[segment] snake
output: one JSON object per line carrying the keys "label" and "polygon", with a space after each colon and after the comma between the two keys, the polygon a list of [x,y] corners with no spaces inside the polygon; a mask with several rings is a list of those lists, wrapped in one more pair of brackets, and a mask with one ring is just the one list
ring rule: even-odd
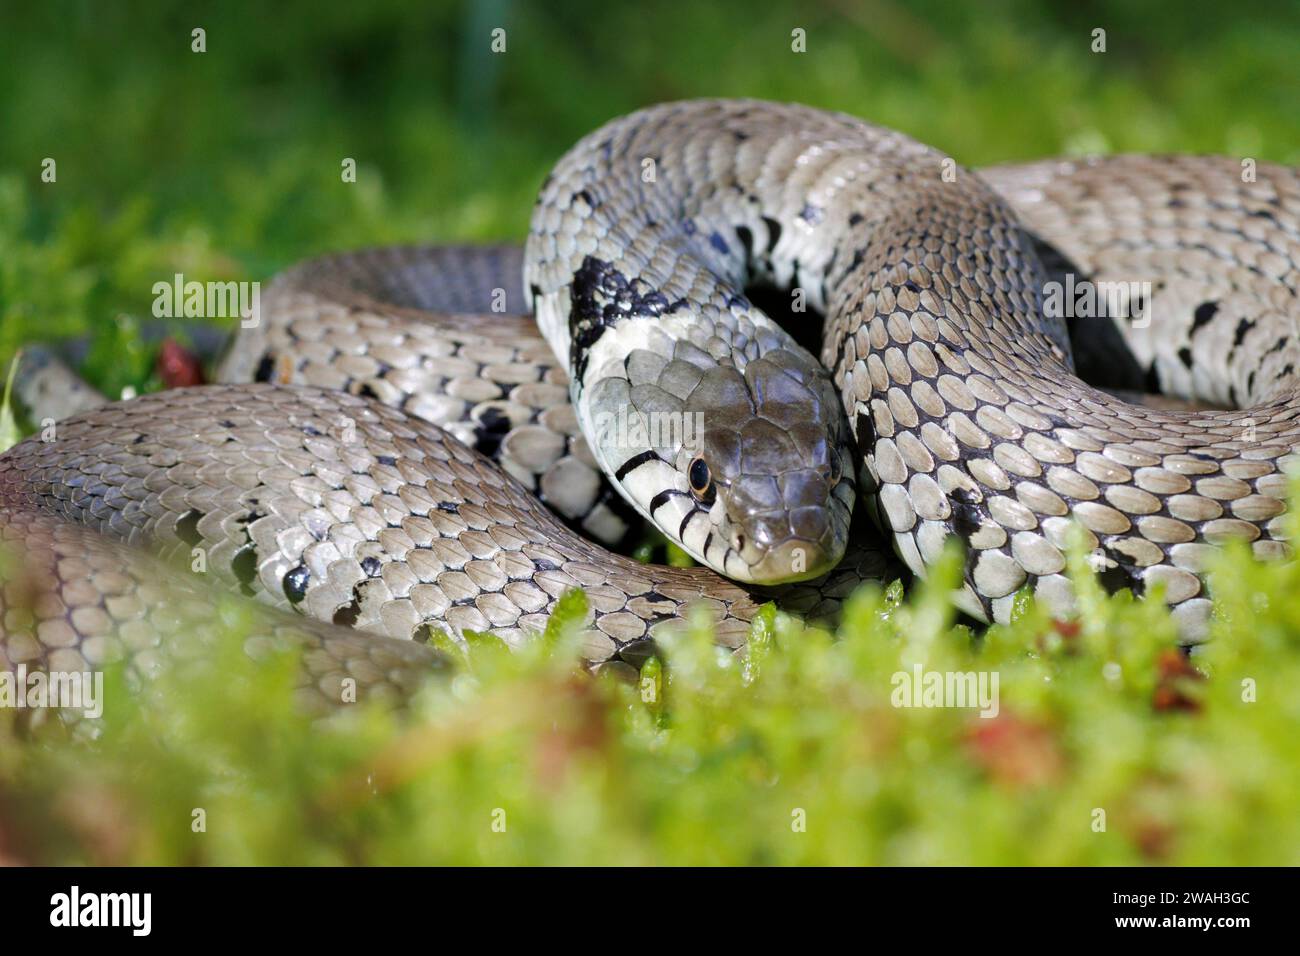
{"label": "snake", "polygon": [[[665,635],[693,620],[708,623],[720,645],[739,652],[764,605],[829,622],[860,583],[926,575],[955,538],[963,555],[955,606],[978,621],[1008,622],[1026,590],[1060,616],[1073,613],[1068,550],[1083,546],[1107,587],[1161,595],[1188,645],[1206,639],[1213,611],[1204,573],[1219,544],[1241,539],[1258,558],[1285,557],[1286,470],[1297,447],[1300,176],[1292,167],[1226,157],[1121,155],[966,169],[941,150],[845,114],[756,100],[696,100],[656,105],[608,122],[565,153],[539,190],[525,246],[407,246],[334,253],[278,275],[218,366],[217,382],[109,403],[80,390],[51,426],[0,455],[0,549],[13,554],[0,599],[0,667],[77,671],[119,659],[143,683],[175,658],[201,664],[223,626],[223,594],[248,597],[247,648],[300,647],[302,700],[329,708],[348,684],[401,700],[426,672],[450,666],[432,638],[488,633],[513,646],[535,638],[568,591],[585,592],[581,655],[591,669],[634,675]],[[648,565],[621,554],[645,518],[699,564],[689,568]]]}

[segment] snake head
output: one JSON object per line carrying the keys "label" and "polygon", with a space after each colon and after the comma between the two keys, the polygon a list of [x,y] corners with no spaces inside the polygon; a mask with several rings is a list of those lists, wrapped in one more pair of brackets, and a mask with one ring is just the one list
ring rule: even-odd
{"label": "snake head", "polygon": [[734,580],[763,585],[805,580],[829,572],[844,556],[855,488],[849,431],[840,400],[826,372],[812,356],[797,347],[774,349],[743,364],[720,363],[686,342],[678,342],[671,360],[652,350],[632,350],[623,366],[627,375],[605,378],[587,393],[595,424],[593,444],[625,498],[695,559]]}

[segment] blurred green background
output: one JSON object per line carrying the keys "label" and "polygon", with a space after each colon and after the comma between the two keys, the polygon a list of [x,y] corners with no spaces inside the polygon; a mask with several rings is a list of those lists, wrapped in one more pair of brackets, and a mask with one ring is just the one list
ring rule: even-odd
{"label": "blurred green background", "polygon": [[[327,250],[398,241],[522,238],[536,188],[555,159],[582,134],[614,116],[660,100],[697,96],[756,96],[840,109],[901,129],[972,166],[1062,153],[1134,150],[1224,152],[1286,162],[1300,159],[1300,117],[1294,109],[1300,4],[1096,2],[1061,5],[1009,0],[975,4],[857,0],[755,4],[730,0],[708,3],[480,2],[84,3],[4,4],[0,23],[0,362],[24,341],[94,332],[99,343],[89,373],[110,389],[147,383],[151,358],[136,340],[132,319],[148,315],[152,283],[180,271],[195,279],[264,278],[294,260]],[[340,163],[349,156],[359,164],[356,184],[341,182]],[[41,163],[47,156],[57,162],[57,183],[41,182]],[[206,30],[206,53],[191,52],[191,30]],[[491,31],[506,30],[506,52],[491,52]],[[791,52],[793,29],[806,31],[806,53]],[[1106,30],[1106,53],[1091,52],[1096,28]]]}

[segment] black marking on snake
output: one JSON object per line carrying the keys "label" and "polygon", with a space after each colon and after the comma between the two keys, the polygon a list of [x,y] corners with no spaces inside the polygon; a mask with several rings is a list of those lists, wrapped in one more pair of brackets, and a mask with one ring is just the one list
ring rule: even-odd
{"label": "black marking on snake", "polygon": [[396,466],[396,459],[394,456],[384,455],[378,455],[376,458],[377,462],[382,465],[392,466]]}
{"label": "black marking on snake", "polygon": [[1128,588],[1136,596],[1141,596],[1144,590],[1144,582],[1140,573],[1131,565],[1125,564],[1117,559],[1114,552],[1109,549],[1102,548],[1108,559],[1108,567],[1097,572],[1097,578],[1100,584],[1111,594]]}
{"label": "black marking on snake", "polygon": [[379,575],[382,566],[380,560],[374,556],[368,556],[360,562],[362,570],[370,577],[375,577]]}
{"label": "black marking on snake", "polygon": [[360,612],[360,605],[356,590],[354,587],[352,601],[347,605],[337,609],[332,617],[332,623],[339,626],[348,627],[353,627],[359,618]]}
{"label": "black marking on snake", "polygon": [[253,596],[255,592],[252,585],[257,573],[257,556],[255,547],[250,541],[236,553],[231,562],[231,568],[240,586],[241,592],[245,596]]}
{"label": "black marking on snake", "polygon": [[265,383],[271,381],[274,371],[275,362],[272,353],[268,352],[263,354],[257,365],[254,375],[254,381],[258,383]]}
{"label": "black marking on snake", "polygon": [[546,558],[537,557],[533,559],[536,570],[540,572],[560,570],[560,565]]}
{"label": "black marking on snake", "polygon": [[175,534],[186,544],[195,547],[203,540],[196,526],[205,515],[201,512],[191,509],[177,519],[175,526]]}
{"label": "black marking on snake", "polygon": [[835,270],[841,254],[844,250],[844,246],[840,244],[836,244],[831,256],[823,270],[823,301],[827,301],[825,295],[825,291],[826,287],[825,282],[826,278],[835,275]]}
{"label": "black marking on snake", "polygon": [[146,436],[143,434],[138,434],[132,442],[132,445],[136,445],[140,444],[144,442]]}
{"label": "black marking on snake", "polygon": [[858,462],[875,448],[876,438],[874,423],[869,412],[865,411],[858,411],[855,418],[855,462]]}
{"label": "black marking on snake", "polygon": [[488,457],[494,457],[498,452],[502,441],[510,431],[511,425],[509,417],[497,408],[490,406],[484,409],[475,424],[475,436],[474,449]]}
{"label": "black marking on snake", "polygon": [[441,501],[437,503],[437,510],[445,513],[458,514],[458,506],[455,502]]}
{"label": "black marking on snake", "polygon": [[690,497],[684,493],[675,489],[665,489],[653,497],[650,502],[649,511],[652,518],[655,512],[675,496]]}
{"label": "black marking on snake", "polygon": [[952,524],[954,531],[964,538],[968,539],[979,531],[983,522],[983,516],[973,491],[963,487],[956,487],[948,496],[952,509]]}
{"label": "black marking on snake", "polygon": [[1233,347],[1235,348],[1243,344],[1245,338],[1249,331],[1255,327],[1255,320],[1247,318],[1242,318],[1238,323],[1234,334]]}
{"label": "black marking on snake", "polygon": [[310,570],[306,565],[300,564],[286,573],[282,583],[282,590],[291,604],[298,605],[304,598],[309,585],[311,574]]}
{"label": "black marking on snake", "polygon": [[710,244],[723,255],[730,255],[730,249],[725,240],[719,233],[715,231],[710,235]]}
{"label": "black marking on snake", "polygon": [[615,472],[615,479],[622,483],[630,473],[642,465],[652,461],[664,461],[652,448],[637,454],[626,460]]}
{"label": "black marking on snake", "polygon": [[1192,352],[1188,347],[1181,347],[1177,354],[1179,359],[1186,368],[1191,369],[1194,363]]}
{"label": "black marking on snake", "polygon": [[782,234],[782,227],[778,221],[769,217],[762,217],[762,221],[768,230],[767,254],[771,254],[775,248]]}
{"label": "black marking on snake", "polygon": [[584,378],[590,351],[608,329],[626,319],[657,317],[667,312],[685,308],[684,299],[671,304],[667,297],[640,278],[629,279],[609,262],[586,256],[573,278],[570,288],[570,366],[578,383]]}
{"label": "black marking on snake", "polygon": [[1194,312],[1193,322],[1190,330],[1190,334],[1195,334],[1204,326],[1211,322],[1219,307],[1218,303],[1213,301],[1206,301],[1197,306]]}
{"label": "black marking on snake", "polygon": [[378,395],[369,384],[363,384],[353,393],[359,396],[375,400],[380,400]]}

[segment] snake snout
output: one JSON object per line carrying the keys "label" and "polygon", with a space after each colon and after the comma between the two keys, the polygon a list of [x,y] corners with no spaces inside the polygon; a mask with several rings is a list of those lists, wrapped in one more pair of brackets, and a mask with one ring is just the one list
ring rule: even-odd
{"label": "snake snout", "polygon": [[[831,570],[843,556],[846,541],[835,539],[831,523],[823,509],[809,509],[817,517],[801,522],[811,531],[821,530],[815,537],[790,536],[788,529],[778,529],[777,524],[762,525],[752,539],[745,539],[743,532],[737,534],[738,551],[750,566],[750,581],[761,584],[781,584],[817,577]],[[775,535],[783,536],[777,541],[770,540]],[[769,538],[770,543],[762,544],[764,538]]]}
{"label": "snake snout", "polygon": [[831,569],[844,555],[853,499],[853,478],[843,464],[848,458],[847,426],[839,399],[825,374],[812,357],[792,349],[779,349],[747,364],[742,374],[754,411],[717,442],[719,460],[729,545],[740,562],[727,561],[726,574],[754,584],[776,584],[813,578]]}
{"label": "snake snout", "polygon": [[731,546],[748,568],[747,581],[760,584],[777,584],[817,577],[834,567],[843,556],[847,543],[848,510],[833,493],[834,488],[825,469],[809,468],[785,474],[779,479],[746,476],[733,485],[729,502],[732,509]]}

